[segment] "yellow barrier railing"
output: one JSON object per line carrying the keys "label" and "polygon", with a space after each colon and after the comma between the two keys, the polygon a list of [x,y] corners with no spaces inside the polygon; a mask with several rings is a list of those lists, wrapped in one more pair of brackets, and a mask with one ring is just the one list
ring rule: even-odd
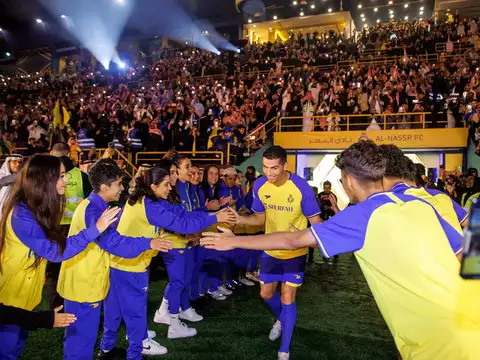
{"label": "yellow barrier railing", "polygon": [[[281,132],[290,131],[300,131],[304,132],[319,131],[337,131],[366,130],[368,126],[372,125],[372,120],[375,119],[376,123],[380,128],[385,130],[394,128],[398,129],[405,128],[427,128],[432,124],[444,124],[450,127],[455,125],[447,121],[437,121],[427,120],[427,116],[432,114],[429,112],[415,112],[411,113],[397,113],[375,114],[330,115],[318,116],[284,117],[280,118],[278,124],[277,131]],[[462,126],[465,127],[465,121]]]}
{"label": "yellow barrier railing", "polygon": [[[266,138],[267,133],[273,129],[277,127],[271,123],[278,121],[276,117],[275,117],[265,122],[261,127],[256,129],[249,134],[248,133],[247,150],[250,154],[252,140],[253,141],[255,141],[259,134],[262,138],[263,142],[263,144],[265,144]],[[268,124],[272,124],[272,125],[271,127],[267,129],[267,125],[270,125]]]}
{"label": "yellow barrier railing", "polygon": [[[178,154],[186,155],[195,160],[196,161],[216,161],[223,165],[224,163],[224,153],[221,151],[179,151]],[[135,156],[135,163],[138,165],[142,163],[156,162],[160,161],[167,152],[137,152]],[[153,158],[149,156],[154,156]]]}
{"label": "yellow barrier railing", "polygon": [[[129,158],[128,158],[121,152],[117,149],[114,149],[118,157],[119,158],[125,161],[125,165],[126,165],[125,169],[123,169],[126,174],[133,178],[137,171],[138,171],[137,167],[133,164]],[[97,159],[100,159],[108,148],[96,148],[95,151]]]}

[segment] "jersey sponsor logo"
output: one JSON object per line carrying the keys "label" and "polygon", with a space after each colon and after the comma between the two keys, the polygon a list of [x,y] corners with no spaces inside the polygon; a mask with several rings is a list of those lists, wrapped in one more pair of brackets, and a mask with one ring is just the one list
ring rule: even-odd
{"label": "jersey sponsor logo", "polygon": [[271,204],[264,203],[264,205],[265,209],[269,209],[278,211],[293,212],[294,210],[295,209],[291,206],[286,206]]}
{"label": "jersey sponsor logo", "polygon": [[180,250],[179,253],[179,254],[183,254],[184,252],[184,250]]}
{"label": "jersey sponsor logo", "polygon": [[297,280],[301,279],[301,276],[297,274],[296,273],[295,277]]}
{"label": "jersey sponsor logo", "polygon": [[94,308],[94,309],[98,307],[99,305],[99,303],[94,303],[90,305]]}

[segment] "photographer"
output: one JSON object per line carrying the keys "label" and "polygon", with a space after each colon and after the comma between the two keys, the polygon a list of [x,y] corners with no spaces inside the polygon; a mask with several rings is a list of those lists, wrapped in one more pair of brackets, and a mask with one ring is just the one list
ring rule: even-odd
{"label": "photographer", "polygon": [[[320,216],[323,221],[325,221],[332,217],[338,212],[340,211],[337,205],[337,197],[331,190],[331,184],[328,180],[323,183],[323,191],[319,193],[317,197],[317,201],[321,211]],[[324,258],[324,263],[328,264],[330,259]],[[338,261],[338,256],[334,256],[334,262]]]}

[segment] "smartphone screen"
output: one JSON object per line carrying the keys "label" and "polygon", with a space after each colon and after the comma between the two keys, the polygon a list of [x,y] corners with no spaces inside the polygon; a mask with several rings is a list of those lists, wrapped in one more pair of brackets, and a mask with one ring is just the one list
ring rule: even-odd
{"label": "smartphone screen", "polygon": [[462,261],[460,274],[463,279],[480,279],[480,202],[475,201],[471,209],[469,224],[468,229],[465,230],[464,239],[464,248]]}

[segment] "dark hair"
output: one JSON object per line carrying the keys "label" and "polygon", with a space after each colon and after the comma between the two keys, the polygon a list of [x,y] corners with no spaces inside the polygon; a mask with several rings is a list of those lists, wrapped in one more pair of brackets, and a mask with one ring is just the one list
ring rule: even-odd
{"label": "dark hair", "polygon": [[265,158],[271,160],[275,159],[279,159],[282,164],[285,164],[287,161],[287,154],[284,148],[280,146],[273,146],[267,149],[266,149],[264,153],[263,154],[263,158]]}
{"label": "dark hair", "polygon": [[416,182],[416,167],[412,160],[406,156],[405,157],[405,172],[403,178],[413,182]]}
{"label": "dark hair", "polygon": [[[158,162],[155,167],[160,167],[167,171],[170,176],[170,170],[173,166],[178,167],[174,163],[166,158],[164,158]],[[168,200],[171,203],[176,204],[181,203],[179,196],[176,189],[176,186],[172,186],[172,190],[169,195]]]}
{"label": "dark hair", "polygon": [[[7,231],[6,226],[9,215],[18,203],[25,203],[33,214],[35,219],[44,231],[47,238],[51,241],[58,244],[61,252],[65,249],[66,243],[66,239],[61,231],[60,222],[65,206],[65,196],[58,194],[56,185],[60,177],[61,165],[60,159],[49,155],[34,155],[20,172],[13,186],[12,192],[3,207],[0,222],[0,256],[3,250]],[[36,259],[32,267],[37,267],[42,259],[36,255]],[[2,270],[2,265],[0,261],[0,273]]]}
{"label": "dark hair", "polygon": [[171,161],[172,161],[173,164],[177,166],[177,168],[180,168],[181,163],[185,160],[189,158],[188,157],[184,155],[177,155],[173,157]]}
{"label": "dark hair", "polygon": [[362,140],[352,145],[341,153],[336,159],[336,165],[339,169],[361,181],[381,181],[384,175],[386,166],[386,162],[378,146],[369,140]]}
{"label": "dark hair", "polygon": [[415,181],[417,186],[425,186],[426,183],[424,179],[423,178],[424,175],[426,170],[424,165],[419,163],[413,165],[415,165],[416,172],[415,170]]}
{"label": "dark hair", "polygon": [[247,170],[252,170],[254,174],[256,172],[256,168],[253,166],[249,166],[248,165]]}
{"label": "dark hair", "polygon": [[90,169],[88,175],[89,181],[93,189],[96,193],[100,192],[101,185],[111,186],[112,183],[118,180],[124,176],[123,171],[119,168],[114,160],[110,159],[101,159],[94,164]]}
{"label": "dark hair", "polygon": [[386,162],[385,174],[383,175],[386,177],[401,179],[405,177],[406,170],[405,154],[396,146],[392,144],[383,144],[379,146],[379,147]]}
{"label": "dark hair", "polygon": [[330,185],[331,187],[331,182],[327,180],[328,181],[326,181],[322,184],[325,186],[326,185]]}
{"label": "dark hair", "polygon": [[[220,176],[220,171],[218,167],[219,166],[213,165],[209,165],[204,168],[203,176],[201,186],[204,192],[206,199],[210,201],[211,200],[219,200],[219,193],[221,181]],[[208,173],[211,168],[216,168],[219,174],[219,177],[216,184],[214,184],[213,189],[213,197],[210,198],[209,193],[210,185],[208,182]]]}
{"label": "dark hair", "polygon": [[151,188],[152,184],[158,185],[164,180],[166,176],[169,176],[169,170],[159,166],[156,166],[144,172],[140,177],[136,178],[135,183],[135,187],[133,191],[130,195],[128,200],[128,204],[134,206],[137,202],[141,202],[143,197],[145,197],[153,201],[159,200],[158,199]]}

